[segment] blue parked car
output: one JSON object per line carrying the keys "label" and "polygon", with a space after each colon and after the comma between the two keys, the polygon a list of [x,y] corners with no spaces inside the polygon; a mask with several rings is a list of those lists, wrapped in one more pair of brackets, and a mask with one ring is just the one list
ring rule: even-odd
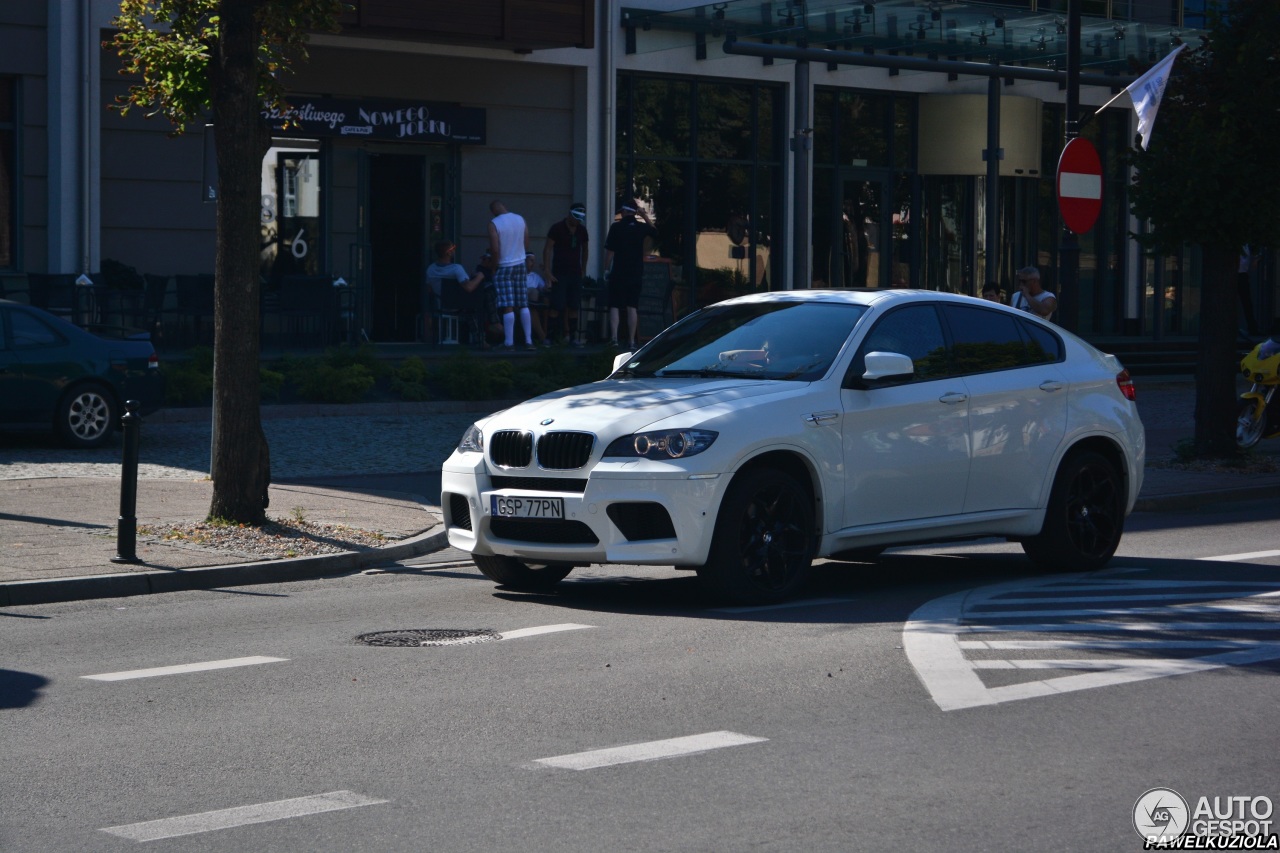
{"label": "blue parked car", "polygon": [[0,430],[54,430],[68,446],[80,448],[103,446],[119,427],[125,400],[137,400],[144,415],[159,409],[163,401],[163,385],[157,353],[146,332],[119,339],[102,338],[34,306],[0,299]]}

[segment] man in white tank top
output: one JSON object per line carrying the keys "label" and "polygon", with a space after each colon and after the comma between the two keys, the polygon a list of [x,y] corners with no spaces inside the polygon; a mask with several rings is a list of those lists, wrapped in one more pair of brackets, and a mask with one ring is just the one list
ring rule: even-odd
{"label": "man in white tank top", "polygon": [[515,309],[520,308],[520,318],[527,349],[534,349],[531,332],[531,319],[527,303],[526,264],[529,243],[527,225],[522,216],[508,211],[502,201],[496,199],[489,205],[493,217],[488,227],[491,251],[497,266],[494,278],[497,307],[503,312],[504,348],[511,351],[514,345]]}
{"label": "man in white tank top", "polygon": [[1032,265],[1016,271],[1016,288],[1010,303],[1012,307],[1028,312],[1047,320],[1051,318],[1058,304],[1054,294],[1042,288],[1039,270]]}

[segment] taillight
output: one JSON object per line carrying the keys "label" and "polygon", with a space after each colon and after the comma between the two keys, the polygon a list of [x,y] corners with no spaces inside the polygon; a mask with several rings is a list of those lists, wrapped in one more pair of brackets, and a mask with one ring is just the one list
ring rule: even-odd
{"label": "taillight", "polygon": [[1130,401],[1136,401],[1136,389],[1127,369],[1123,369],[1116,375],[1116,381],[1119,388],[1124,397]]}
{"label": "taillight", "polygon": [[159,363],[158,355],[155,351],[148,357],[148,369],[158,369]]}

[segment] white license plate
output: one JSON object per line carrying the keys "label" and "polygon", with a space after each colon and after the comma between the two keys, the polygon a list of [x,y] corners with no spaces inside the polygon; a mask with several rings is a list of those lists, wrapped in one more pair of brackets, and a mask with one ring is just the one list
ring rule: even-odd
{"label": "white license plate", "polygon": [[564,519],[564,498],[522,496],[518,497],[491,495],[491,512],[492,516],[537,519]]}

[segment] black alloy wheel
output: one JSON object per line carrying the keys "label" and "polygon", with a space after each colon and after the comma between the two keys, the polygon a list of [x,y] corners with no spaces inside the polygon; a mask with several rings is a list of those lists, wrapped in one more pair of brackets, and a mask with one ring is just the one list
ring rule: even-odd
{"label": "black alloy wheel", "polygon": [[1091,571],[1103,567],[1115,553],[1123,532],[1125,501],[1123,482],[1115,467],[1106,457],[1091,451],[1081,451],[1068,455],[1056,476],[1041,534],[1022,543],[1025,552],[1041,567],[1057,571]]}
{"label": "black alloy wheel", "polygon": [[708,562],[698,569],[698,575],[716,596],[743,604],[765,604],[785,600],[799,588],[807,577],[814,551],[814,512],[811,499],[804,488],[790,475],[776,469],[762,468],[735,475],[720,509]]}

